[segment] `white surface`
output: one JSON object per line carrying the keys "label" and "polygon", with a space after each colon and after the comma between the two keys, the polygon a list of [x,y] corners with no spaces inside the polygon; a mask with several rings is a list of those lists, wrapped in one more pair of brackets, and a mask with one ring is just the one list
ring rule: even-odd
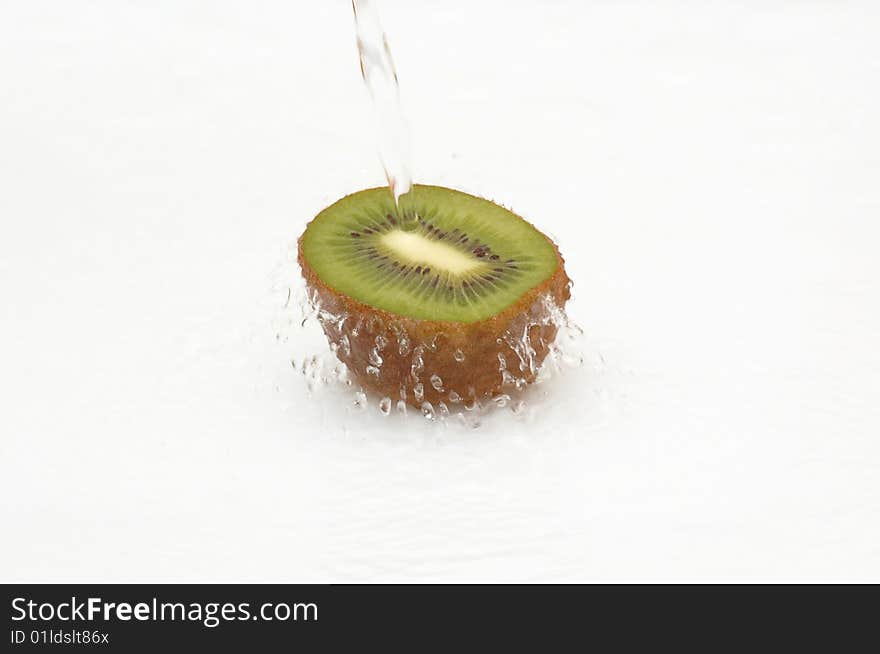
{"label": "white surface", "polygon": [[604,2],[382,3],[382,17],[392,43],[414,137],[417,180],[463,188],[511,206],[558,238],[576,284],[572,313],[587,330],[591,364],[565,378],[533,421],[496,420],[476,432],[351,412],[330,391],[309,398],[274,337],[288,247],[315,212],[345,193],[381,183],[347,2],[19,2],[0,6],[0,525],[0,580],[179,581],[507,580],[880,580],[880,264],[880,38],[880,11],[874,2]]}

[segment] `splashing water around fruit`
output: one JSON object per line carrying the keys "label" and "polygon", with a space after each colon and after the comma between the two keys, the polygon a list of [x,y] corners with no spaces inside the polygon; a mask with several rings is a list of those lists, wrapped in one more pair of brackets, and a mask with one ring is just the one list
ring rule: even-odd
{"label": "splashing water around fruit", "polygon": [[409,131],[401,109],[396,69],[373,1],[353,0],[360,68],[374,108],[380,157],[389,186],[352,193],[318,214],[298,240],[297,259],[304,278],[301,326],[314,319],[329,343],[335,361],[330,373],[315,354],[292,361],[312,389],[335,378],[356,389],[354,405],[360,409],[371,403],[368,393],[378,396],[377,407],[382,416],[414,409],[428,419],[475,415],[495,407],[521,412],[527,387],[546,381],[555,372],[583,362],[583,354],[570,354],[582,332],[567,319],[564,309],[572,286],[555,243],[520,216],[492,202],[462,192],[435,186],[412,184]]}

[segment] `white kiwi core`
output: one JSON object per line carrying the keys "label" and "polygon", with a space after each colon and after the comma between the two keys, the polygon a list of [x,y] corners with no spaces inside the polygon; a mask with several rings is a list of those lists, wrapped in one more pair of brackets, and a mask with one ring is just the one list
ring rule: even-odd
{"label": "white kiwi core", "polygon": [[412,263],[430,267],[436,270],[443,270],[454,275],[460,275],[468,273],[485,266],[486,264],[448,244],[427,238],[420,234],[396,229],[385,233],[381,238],[382,244],[397,255],[402,260]]}

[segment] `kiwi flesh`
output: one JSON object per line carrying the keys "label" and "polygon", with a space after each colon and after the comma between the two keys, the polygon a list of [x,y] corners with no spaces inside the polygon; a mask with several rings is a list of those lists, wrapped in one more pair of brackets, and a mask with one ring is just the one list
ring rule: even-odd
{"label": "kiwi flesh", "polygon": [[401,399],[413,406],[465,403],[499,394],[512,379],[532,382],[554,339],[558,327],[548,314],[554,307],[561,309],[569,298],[571,283],[565,272],[563,260],[555,244],[525,220],[501,206],[469,194],[437,186],[415,185],[396,207],[387,187],[368,189],[346,196],[318,214],[309,224],[298,242],[298,261],[314,302],[320,306],[321,325],[334,350],[360,384],[395,401]]}

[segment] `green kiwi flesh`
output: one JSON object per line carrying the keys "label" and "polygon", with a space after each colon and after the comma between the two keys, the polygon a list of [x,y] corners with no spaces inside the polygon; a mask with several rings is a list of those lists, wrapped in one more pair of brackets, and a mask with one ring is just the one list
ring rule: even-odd
{"label": "green kiwi flesh", "polygon": [[301,240],[301,255],[326,286],[359,302],[404,317],[420,320],[470,323],[485,320],[512,306],[527,292],[555,274],[560,261],[553,243],[524,219],[490,201],[461,192],[437,186],[415,185],[396,208],[387,187],[364,190],[343,198],[321,212],[308,226]]}

